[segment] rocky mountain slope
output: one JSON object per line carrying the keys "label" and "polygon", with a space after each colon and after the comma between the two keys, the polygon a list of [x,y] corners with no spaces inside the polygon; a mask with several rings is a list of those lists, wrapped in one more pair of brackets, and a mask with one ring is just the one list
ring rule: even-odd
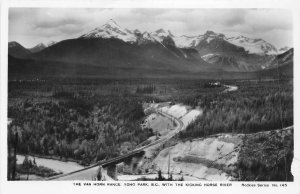
{"label": "rocky mountain slope", "polygon": [[286,47],[283,47],[279,49],[278,50],[278,54],[281,54],[291,49],[291,47],[284,46]]}
{"label": "rocky mountain slope", "polygon": [[283,78],[286,77],[293,77],[293,72],[294,74],[293,68],[294,70],[293,59],[293,49],[291,49],[279,55],[278,55],[272,60],[270,64],[266,64],[266,65],[263,70],[258,73],[259,77],[270,77],[274,76]]}
{"label": "rocky mountain slope", "polygon": [[241,36],[235,37],[226,38],[226,40],[232,44],[237,45],[235,46],[243,47],[248,53],[252,54],[256,54],[265,55],[263,54],[273,55],[277,54],[277,49],[273,45],[269,43],[264,40],[260,39],[254,39],[248,38],[244,36],[240,35]]}

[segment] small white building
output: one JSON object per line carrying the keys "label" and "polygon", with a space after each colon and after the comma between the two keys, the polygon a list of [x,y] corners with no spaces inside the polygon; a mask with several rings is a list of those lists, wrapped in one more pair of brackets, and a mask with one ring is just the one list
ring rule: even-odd
{"label": "small white building", "polygon": [[210,82],[210,85],[213,86],[221,86],[221,84],[218,80],[218,82]]}

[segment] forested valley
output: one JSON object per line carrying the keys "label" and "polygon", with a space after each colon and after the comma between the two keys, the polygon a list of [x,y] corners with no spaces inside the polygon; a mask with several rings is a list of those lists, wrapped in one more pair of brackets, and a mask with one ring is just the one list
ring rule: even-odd
{"label": "forested valley", "polygon": [[[144,143],[150,137],[154,135],[152,128],[142,128],[141,124],[146,117],[143,108],[143,102],[168,102],[187,105],[191,108],[201,108],[204,114],[188,125],[186,129],[180,132],[176,138],[184,141],[221,133],[230,133],[251,134],[261,131],[270,131],[293,125],[293,84],[291,80],[252,81],[248,80],[226,80],[218,87],[210,87],[209,83],[214,83],[214,80],[162,80],[158,79],[132,80],[85,80],[72,81],[68,80],[46,81],[41,80],[25,81],[13,81],[9,83],[8,100],[8,116],[12,121],[8,128],[8,146],[10,150],[17,144],[17,154],[32,155],[62,160],[75,161],[83,165],[87,165],[124,154]],[[281,154],[275,166],[265,164],[264,157],[267,151],[256,153],[256,157],[251,159],[250,164],[246,159],[246,153],[249,148],[244,147],[237,168],[242,172],[239,178],[243,180],[254,180],[256,174],[255,167],[259,168],[259,174],[266,174],[260,180],[275,180],[275,176],[286,177],[291,181],[290,174],[285,175],[283,171],[278,170],[270,176],[272,169],[277,169],[286,164],[290,165],[293,155],[293,140],[288,136],[288,147],[281,148],[270,155],[275,156],[277,152]],[[258,137],[246,140],[244,144],[251,145],[253,141],[258,145],[265,141]],[[238,86],[238,90],[231,92],[223,92],[226,88],[223,84]],[[270,139],[270,143],[276,140]]]}
{"label": "forested valley", "polygon": [[33,98],[29,98],[15,99],[8,108],[8,117],[13,118],[13,122],[9,125],[8,136],[8,143],[12,148],[15,140],[14,135],[17,131],[19,139],[17,149],[20,154],[35,154],[43,156],[49,156],[58,157],[62,159],[73,159],[87,165],[93,162],[110,158],[123,154],[134,148],[153,134],[152,130],[147,128],[142,129],[140,125],[141,119],[145,116],[143,111],[142,104],[135,96],[125,95],[117,96],[119,95],[99,96],[101,95],[84,96],[80,93],[60,90],[53,92],[52,96],[47,98],[46,100],[42,98],[37,100]]}

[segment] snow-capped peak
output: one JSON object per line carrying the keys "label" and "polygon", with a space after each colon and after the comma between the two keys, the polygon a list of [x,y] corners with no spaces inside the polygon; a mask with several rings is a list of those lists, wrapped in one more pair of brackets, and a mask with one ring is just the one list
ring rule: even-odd
{"label": "snow-capped peak", "polygon": [[173,38],[175,43],[177,47],[182,48],[187,48],[196,47],[199,43],[199,42],[203,40],[203,36],[202,35],[196,36],[191,36],[181,35],[183,36],[178,36]]}
{"label": "snow-capped peak", "polygon": [[153,36],[152,37],[150,33],[146,32],[145,31],[142,35],[142,37],[143,39],[153,41],[151,42],[155,41],[155,38]]}
{"label": "snow-capped peak", "polygon": [[206,32],[203,36],[207,37],[216,38],[225,38],[225,35],[220,33],[216,33],[213,31],[210,30],[206,31]]}
{"label": "snow-capped peak", "polygon": [[210,43],[211,40],[216,39],[224,39],[225,37],[225,35],[220,33],[216,33],[210,30],[206,31],[203,35],[193,36],[188,36],[184,35],[176,37],[173,38],[177,47],[182,48],[188,48],[195,47],[202,41],[206,41],[206,43]]}
{"label": "snow-capped peak", "polygon": [[252,54],[267,54],[272,55],[277,54],[277,49],[271,44],[262,39],[257,39],[259,38],[254,39],[246,37],[242,35],[240,35],[236,37],[232,37],[225,39],[229,42],[234,45],[242,47],[247,51]]}
{"label": "snow-capped peak", "polygon": [[118,28],[122,28],[112,19],[110,19],[107,23],[102,26],[106,27],[110,28],[108,27]]}
{"label": "snow-capped peak", "polygon": [[220,39],[224,40],[225,39],[225,35],[221,33],[216,33],[210,30],[208,30],[203,36],[203,40],[207,41],[205,42],[209,44],[210,42],[211,41],[215,39]]}
{"label": "snow-capped peak", "polygon": [[132,32],[135,34],[142,34],[140,30],[136,29]]}
{"label": "snow-capped peak", "polygon": [[81,36],[80,38],[115,38],[123,40],[125,42],[134,42],[138,39],[137,38],[134,34],[134,33],[127,29],[123,28],[114,21],[115,20],[110,19],[108,22],[100,27],[96,28],[88,33]]}
{"label": "snow-capped peak", "polygon": [[278,50],[278,54],[281,54],[291,49],[291,47],[286,46],[284,47],[283,47]]}
{"label": "snow-capped peak", "polygon": [[163,29],[159,29],[155,31],[155,33],[160,34],[165,34],[167,32]]}
{"label": "snow-capped peak", "polygon": [[40,43],[33,47],[32,48],[28,48],[31,52],[35,53],[43,50],[48,47],[53,45],[57,43],[55,41],[51,41],[47,43]]}
{"label": "snow-capped peak", "polygon": [[167,31],[163,29],[159,29],[155,31],[150,33],[150,34],[156,41],[161,42],[165,39],[163,38],[170,37],[174,37],[172,33],[168,30]]}
{"label": "snow-capped peak", "polygon": [[57,43],[56,41],[51,41],[47,43],[46,46],[48,47],[53,45]]}
{"label": "snow-capped peak", "polygon": [[139,29],[132,31],[122,27],[113,20],[111,18],[107,23],[79,37],[80,38],[86,38],[90,39],[95,38],[103,38],[105,39],[114,38],[122,40],[125,42],[136,43],[141,44],[139,43],[158,42],[165,45],[164,41],[170,41],[178,47],[181,48],[193,48],[201,43],[210,44],[211,41],[216,40],[226,41],[230,43],[239,47],[243,47],[248,53],[263,54],[277,54],[277,49],[271,44],[261,39],[254,39],[246,37],[241,35],[234,37],[227,38],[224,34],[215,32],[210,30],[206,31],[203,35],[193,36],[175,36],[168,30],[162,29],[162,28],[150,33],[146,32],[142,33]]}
{"label": "snow-capped peak", "polygon": [[39,48],[37,47],[42,48],[46,48],[53,45],[57,43],[58,42],[53,41],[49,41],[51,42],[45,43],[42,42],[33,47],[34,48]]}
{"label": "snow-capped peak", "polygon": [[159,29],[155,31],[150,34],[162,37],[167,37],[168,36],[173,37],[173,34],[169,31],[171,30],[167,30],[167,31],[163,29]]}
{"label": "snow-capped peak", "polygon": [[45,49],[46,45],[44,43],[40,43],[35,46],[36,47],[44,47]]}

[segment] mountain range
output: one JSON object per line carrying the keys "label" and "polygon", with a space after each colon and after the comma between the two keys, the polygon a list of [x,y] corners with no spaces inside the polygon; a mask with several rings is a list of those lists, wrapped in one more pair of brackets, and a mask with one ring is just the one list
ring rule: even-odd
{"label": "mountain range", "polygon": [[64,40],[57,43],[53,42],[49,44],[39,44],[33,48],[27,49],[16,42],[9,42],[9,77],[18,77],[21,67],[23,75],[66,76],[118,76],[122,77],[143,76],[157,77],[164,76],[181,76],[185,77],[191,75],[196,77],[223,73],[229,75],[233,72],[244,74],[256,72],[281,66],[282,60],[275,63],[279,53],[283,53],[288,52],[293,54],[293,50],[287,48],[283,48],[278,51],[273,45],[261,39],[253,39],[242,36],[232,37],[227,37],[223,34],[209,31],[202,35],[194,36],[175,36],[168,30],[160,29],[153,32],[142,32],[138,29],[134,30],[130,30],[122,27],[113,20],[109,20],[107,23],[82,35],[77,38]]}

